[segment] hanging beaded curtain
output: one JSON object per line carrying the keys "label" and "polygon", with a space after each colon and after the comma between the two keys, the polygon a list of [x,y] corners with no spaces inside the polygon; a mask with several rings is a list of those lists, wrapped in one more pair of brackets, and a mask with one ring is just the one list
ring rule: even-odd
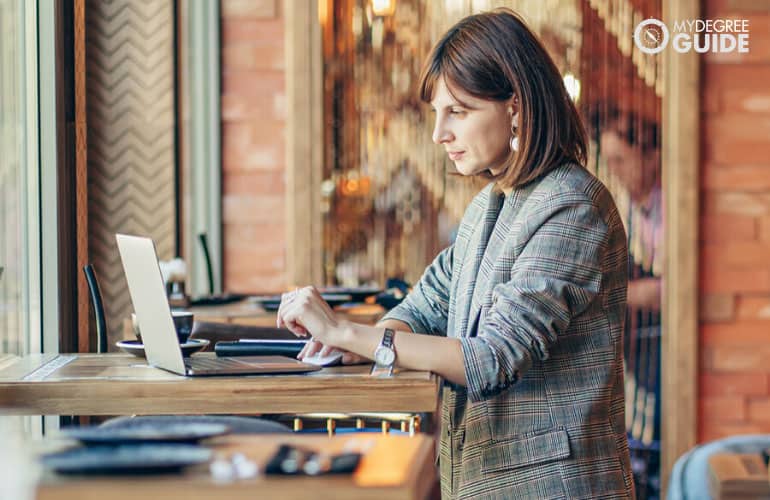
{"label": "hanging beaded curtain", "polygon": [[[426,105],[417,98],[416,86],[421,66],[431,47],[452,24],[468,14],[493,8],[492,2],[461,0],[432,1],[424,0],[394,0],[384,12],[373,8],[390,2],[364,0],[328,0],[320,5],[324,37],[324,165],[321,209],[324,216],[324,275],[327,283],[352,286],[375,282],[381,285],[388,277],[401,277],[413,284],[436,254],[453,240],[456,227],[469,201],[484,184],[446,175],[454,169],[443,150],[431,143],[431,116]],[[507,2],[503,4],[522,12],[532,27],[543,34],[553,46],[561,67],[574,71],[579,67],[580,25],[579,2],[560,0],[537,2]]]}
{"label": "hanging beaded curtain", "polygon": [[661,19],[661,0],[612,1],[592,0],[581,3],[583,22],[580,75],[584,85],[579,108],[587,122],[590,139],[589,167],[602,179],[612,192],[627,231],[629,246],[629,285],[625,343],[626,420],[638,498],[659,497],[660,417],[660,360],[661,332],[660,297],[662,274],[662,206],[660,148],[661,100],[663,87],[661,55],[643,54],[631,38],[638,22],[651,17]]}

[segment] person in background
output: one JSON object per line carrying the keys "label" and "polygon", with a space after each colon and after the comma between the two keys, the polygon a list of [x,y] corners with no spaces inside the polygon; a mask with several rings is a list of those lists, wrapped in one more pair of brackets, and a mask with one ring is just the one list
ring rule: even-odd
{"label": "person in background", "polygon": [[631,461],[638,493],[645,498],[657,498],[660,492],[660,394],[661,330],[662,242],[663,234],[659,128],[654,120],[642,117],[638,112],[622,111],[611,107],[592,120],[598,131],[600,155],[607,167],[603,176],[609,189],[614,193],[618,208],[627,231],[629,248],[627,313],[624,336],[625,346],[626,421],[630,441]]}
{"label": "person in background", "polygon": [[436,256],[412,291],[373,328],[339,319],[313,286],[285,294],[278,312],[278,323],[300,336],[313,336],[299,357],[333,349],[345,350],[345,362],[375,359],[374,372],[388,374],[394,367],[435,372],[443,378],[439,455],[441,490],[444,498],[618,498],[634,496],[624,413],[623,338],[627,288],[627,247],[625,231],[611,195],[604,185],[585,169],[587,134],[555,65],[538,38],[513,11],[502,9],[463,18],[433,48],[420,77],[419,95],[435,112],[434,142],[443,147],[461,175],[486,178],[489,182],[467,208],[454,243]]}

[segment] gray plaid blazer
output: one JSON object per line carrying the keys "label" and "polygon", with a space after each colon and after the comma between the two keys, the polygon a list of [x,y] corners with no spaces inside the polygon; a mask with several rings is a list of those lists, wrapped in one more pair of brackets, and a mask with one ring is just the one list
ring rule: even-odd
{"label": "gray plaid blazer", "polygon": [[476,196],[463,217],[455,243],[438,255],[404,301],[385,316],[406,322],[414,332],[457,337],[461,342],[468,387],[443,384],[439,454],[442,495],[446,498],[632,498],[634,489],[625,429],[622,337],[627,295],[627,247],[625,231],[611,195],[600,181],[579,165],[563,165],[536,181],[505,196],[490,184]]}

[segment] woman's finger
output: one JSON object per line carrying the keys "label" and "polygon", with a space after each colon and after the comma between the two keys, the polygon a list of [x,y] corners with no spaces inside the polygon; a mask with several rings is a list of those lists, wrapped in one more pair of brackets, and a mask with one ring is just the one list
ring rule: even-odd
{"label": "woman's finger", "polygon": [[305,344],[299,353],[296,357],[296,358],[301,360],[302,359],[307,356],[307,351],[309,350],[309,346],[313,343],[313,340],[308,340]]}
{"label": "woman's finger", "polygon": [[357,364],[367,363],[370,361],[364,357],[357,354],[345,351],[342,357],[342,364],[350,365]]}
{"label": "woman's finger", "polygon": [[286,292],[281,295],[281,301],[278,309],[276,315],[276,324],[277,328],[285,327],[285,322],[283,318],[284,313],[285,309],[289,302],[293,299],[297,292]]}
{"label": "woman's finger", "polygon": [[306,328],[302,324],[295,320],[290,320],[287,324],[288,329],[296,336],[300,337],[304,337],[308,336],[308,332]]}
{"label": "woman's finger", "polygon": [[320,351],[320,356],[327,356],[339,351],[337,349],[331,346],[327,345],[325,345]]}
{"label": "woman's finger", "polygon": [[306,357],[310,357],[315,355],[317,353],[322,350],[324,346],[321,342],[313,340],[313,341],[309,342],[308,350],[306,354]]}

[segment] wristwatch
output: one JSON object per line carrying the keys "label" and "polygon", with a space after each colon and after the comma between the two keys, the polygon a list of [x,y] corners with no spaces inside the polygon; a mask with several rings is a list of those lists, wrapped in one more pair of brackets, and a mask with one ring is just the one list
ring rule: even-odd
{"label": "wristwatch", "polygon": [[396,357],[394,342],[395,331],[389,328],[386,328],[382,339],[374,354],[374,359],[375,363],[370,374],[373,376],[391,376],[393,369]]}

